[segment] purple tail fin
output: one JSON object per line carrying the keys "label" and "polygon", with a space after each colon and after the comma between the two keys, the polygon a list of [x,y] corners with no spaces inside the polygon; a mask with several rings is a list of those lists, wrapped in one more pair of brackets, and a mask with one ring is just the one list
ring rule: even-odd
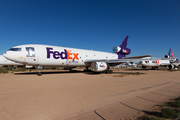
{"label": "purple tail fin", "polygon": [[123,41],[119,47],[117,46],[113,47],[113,50],[116,54],[117,52],[118,58],[118,59],[122,59],[123,57],[127,57],[125,56],[131,53],[131,49],[127,48],[126,49],[127,45],[128,36],[126,36]]}
{"label": "purple tail fin", "polygon": [[129,36],[126,36],[120,46],[122,48],[126,48],[127,44],[127,41]]}
{"label": "purple tail fin", "polygon": [[168,54],[169,57],[173,57],[171,55],[171,49],[170,47]]}

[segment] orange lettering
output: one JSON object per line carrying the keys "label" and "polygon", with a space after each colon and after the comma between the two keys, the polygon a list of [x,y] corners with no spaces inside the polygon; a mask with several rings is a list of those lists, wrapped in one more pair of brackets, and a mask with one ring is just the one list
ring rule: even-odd
{"label": "orange lettering", "polygon": [[67,59],[73,59],[71,58],[73,57],[69,56],[73,54],[68,52],[71,52],[67,50]]}
{"label": "orange lettering", "polygon": [[75,53],[77,54],[73,53],[74,57],[73,59],[75,60],[75,59],[79,60],[78,56],[79,54],[80,53]]}
{"label": "orange lettering", "polygon": [[159,63],[159,60],[157,60],[156,63]]}

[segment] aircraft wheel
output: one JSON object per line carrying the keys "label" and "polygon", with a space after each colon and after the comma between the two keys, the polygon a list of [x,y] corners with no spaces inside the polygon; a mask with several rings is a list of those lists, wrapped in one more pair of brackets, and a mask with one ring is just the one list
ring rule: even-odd
{"label": "aircraft wheel", "polygon": [[111,70],[109,70],[109,73],[112,74],[114,72]]}
{"label": "aircraft wheel", "polygon": [[42,73],[40,72],[37,73],[38,76],[42,76]]}

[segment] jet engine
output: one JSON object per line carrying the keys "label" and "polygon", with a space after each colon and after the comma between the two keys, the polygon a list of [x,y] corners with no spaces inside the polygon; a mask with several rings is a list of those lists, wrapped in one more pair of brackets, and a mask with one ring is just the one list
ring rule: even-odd
{"label": "jet engine", "polygon": [[169,66],[168,64],[168,70],[170,70],[174,68],[174,65],[170,64]]}
{"label": "jet engine", "polygon": [[113,48],[113,52],[117,53],[120,52],[121,48],[122,47],[114,46]]}
{"label": "jet engine", "polygon": [[107,66],[108,65],[104,62],[92,62],[91,65],[91,70],[94,71],[98,71],[96,72],[101,71],[102,71],[106,70]]}
{"label": "jet engine", "polygon": [[166,58],[170,58],[170,56],[168,55],[163,56]]}

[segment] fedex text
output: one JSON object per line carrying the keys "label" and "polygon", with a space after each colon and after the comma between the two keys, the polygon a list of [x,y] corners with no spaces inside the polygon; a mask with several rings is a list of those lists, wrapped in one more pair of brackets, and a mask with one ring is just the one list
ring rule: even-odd
{"label": "fedex text", "polygon": [[47,58],[50,58],[51,53],[52,54],[54,59],[60,59],[58,58],[63,59],[67,59],[72,60],[70,59],[74,60],[77,59],[75,60],[79,60],[78,55],[80,54],[78,53],[72,53],[72,51],[70,50],[63,49],[65,50],[61,52],[57,51],[53,51],[53,48],[47,47],[46,46],[47,54]]}

